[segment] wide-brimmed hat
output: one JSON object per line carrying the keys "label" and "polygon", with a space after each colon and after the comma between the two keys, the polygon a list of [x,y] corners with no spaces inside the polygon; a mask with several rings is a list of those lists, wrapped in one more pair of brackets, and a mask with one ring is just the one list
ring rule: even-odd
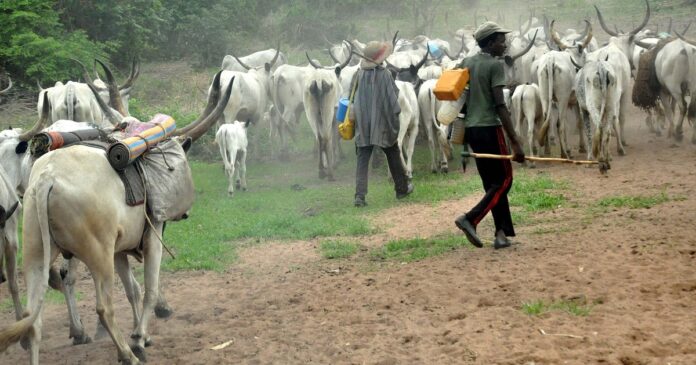
{"label": "wide-brimmed hat", "polygon": [[392,46],[389,42],[370,41],[366,45],[363,51],[364,61],[368,60],[373,63],[379,65],[391,54],[392,50]]}
{"label": "wide-brimmed hat", "polygon": [[495,33],[503,33],[503,34],[512,32],[511,30],[503,28],[495,22],[490,21],[486,21],[477,28],[473,35],[476,41],[480,41],[491,35]]}

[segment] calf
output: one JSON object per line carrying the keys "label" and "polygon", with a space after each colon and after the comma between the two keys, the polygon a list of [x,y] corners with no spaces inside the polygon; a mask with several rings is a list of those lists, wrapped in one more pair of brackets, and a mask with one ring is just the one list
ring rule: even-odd
{"label": "calf", "polygon": [[246,191],[247,187],[246,176],[246,161],[248,141],[247,138],[247,129],[248,123],[244,123],[237,121],[232,122],[234,123],[221,125],[216,133],[215,140],[219,147],[225,169],[225,172],[229,182],[228,193],[232,197],[235,188]]}

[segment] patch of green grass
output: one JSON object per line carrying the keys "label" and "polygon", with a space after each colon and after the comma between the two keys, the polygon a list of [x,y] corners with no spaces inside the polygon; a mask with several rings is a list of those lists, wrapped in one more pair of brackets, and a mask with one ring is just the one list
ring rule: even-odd
{"label": "patch of green grass", "polygon": [[349,242],[337,241],[325,241],[320,243],[320,250],[323,257],[327,259],[338,259],[350,257],[356,253],[358,249],[358,245],[354,243]]}
{"label": "patch of green grass", "polygon": [[646,196],[642,195],[630,196],[625,195],[608,197],[600,199],[597,203],[598,207],[609,208],[618,208],[641,209],[651,208],[654,206],[672,200],[664,191],[659,194]]}
{"label": "patch of green grass", "polygon": [[462,235],[447,235],[428,238],[420,238],[396,240],[389,242],[383,246],[372,251],[371,255],[373,259],[382,260],[393,260],[403,262],[409,262],[421,260],[430,257],[440,255],[446,252],[454,250],[460,247],[469,245],[467,240]]}
{"label": "patch of green grass", "polygon": [[600,304],[597,300],[589,305],[585,300],[575,300],[561,299],[559,300],[550,302],[546,302],[542,300],[539,300],[523,303],[521,309],[526,314],[532,316],[537,316],[550,311],[559,311],[568,313],[577,316],[589,316],[595,305]]}
{"label": "patch of green grass", "polygon": [[[53,304],[64,304],[65,300],[64,296],[61,292],[51,289],[47,289],[44,303]],[[9,294],[8,297],[4,298],[0,303],[0,311],[13,311],[14,307],[12,298]],[[22,295],[20,299],[21,305],[22,303],[22,308],[26,308],[27,302],[26,295]],[[83,295],[80,291],[75,291],[76,302],[82,299]]]}
{"label": "patch of green grass", "polygon": [[530,173],[523,172],[516,175],[509,195],[510,205],[520,207],[527,212],[537,212],[556,209],[564,204],[567,200],[564,195],[555,191],[566,189],[567,185],[563,182],[559,182],[550,178],[548,175],[544,174],[531,175]]}

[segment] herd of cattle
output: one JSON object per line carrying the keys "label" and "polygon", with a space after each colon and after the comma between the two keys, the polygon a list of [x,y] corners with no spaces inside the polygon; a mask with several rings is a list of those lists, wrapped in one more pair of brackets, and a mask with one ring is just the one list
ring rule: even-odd
{"label": "herd of cattle", "polygon": [[[163,317],[171,312],[159,287],[159,268],[162,252],[160,238],[166,222],[153,220],[143,207],[124,204],[124,188],[102,150],[84,146],[57,149],[35,160],[28,151],[28,141],[42,129],[66,132],[95,127],[110,131],[136,119],[128,113],[128,98],[140,71],[135,62],[127,80],[119,87],[109,69],[102,64],[107,82],[93,78],[84,67],[83,82],[68,81],[40,91],[38,102],[39,121],[30,130],[11,129],[0,132],[0,282],[7,280],[14,304],[17,322],[0,331],[0,352],[18,340],[31,351],[31,364],[38,364],[42,303],[48,285],[65,293],[70,321],[70,336],[76,345],[89,342],[76,309],[73,289],[77,258],[86,264],[94,280],[100,324],[118,347],[118,359],[130,365],[145,361],[145,346],[151,342],[146,329],[152,312]],[[602,173],[610,168],[610,136],[615,135],[618,154],[625,154],[624,126],[632,85],[642,53],[655,52],[652,68],[657,85],[655,105],[647,111],[651,130],[660,135],[667,121],[669,135],[680,141],[684,119],[696,120],[696,104],[690,101],[696,82],[696,44],[670,29],[660,35],[645,28],[651,16],[648,2],[643,22],[629,33],[610,29],[597,8],[598,23],[612,37],[601,47],[588,20],[582,32],[569,29],[562,35],[554,28],[555,22],[531,18],[509,37],[509,55],[503,60],[509,87],[507,98],[518,130],[532,156],[543,146],[549,154],[549,137],[557,138],[562,157],[572,158],[566,133],[568,123],[575,122],[580,131],[579,151],[599,160]],[[220,124],[216,136],[229,180],[229,194],[236,188],[246,189],[247,127],[265,120],[270,124],[270,133],[285,151],[304,111],[319,146],[319,176],[333,181],[338,145],[334,112],[339,98],[348,96],[364,44],[355,39],[331,46],[328,51],[335,65],[323,66],[307,54],[307,66],[289,65],[279,46],[244,57],[226,56],[210,87],[206,108],[197,120],[176,132],[172,148],[185,151],[214,124]],[[431,152],[431,171],[447,172],[451,148],[446,125],[439,122],[438,114],[445,102],[437,100],[432,91],[442,70],[456,67],[463,58],[481,52],[472,36],[473,28],[462,28],[453,33],[456,50],[447,41],[420,36],[411,39],[393,38],[394,51],[384,65],[395,75],[401,109],[398,142],[409,177],[413,174],[411,159],[419,129],[424,129]],[[132,307],[134,324],[130,346],[115,323],[112,299],[114,272],[118,273]],[[22,314],[15,262],[20,209],[23,209],[24,271],[28,298],[26,311]],[[130,269],[127,255],[139,257],[145,264],[145,298]],[[60,273],[51,264],[60,253],[67,259]],[[185,218],[188,207],[183,207],[176,219]],[[696,127],[691,141],[696,143]],[[12,88],[11,82],[1,95]]]}

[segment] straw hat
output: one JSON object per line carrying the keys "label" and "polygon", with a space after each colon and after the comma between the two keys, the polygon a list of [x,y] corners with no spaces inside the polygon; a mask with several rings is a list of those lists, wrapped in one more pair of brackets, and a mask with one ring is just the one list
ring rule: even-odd
{"label": "straw hat", "polygon": [[362,60],[361,63],[366,62],[373,63],[377,65],[381,64],[392,52],[392,48],[391,44],[387,42],[372,41],[367,43],[363,51],[363,55],[365,59]]}

